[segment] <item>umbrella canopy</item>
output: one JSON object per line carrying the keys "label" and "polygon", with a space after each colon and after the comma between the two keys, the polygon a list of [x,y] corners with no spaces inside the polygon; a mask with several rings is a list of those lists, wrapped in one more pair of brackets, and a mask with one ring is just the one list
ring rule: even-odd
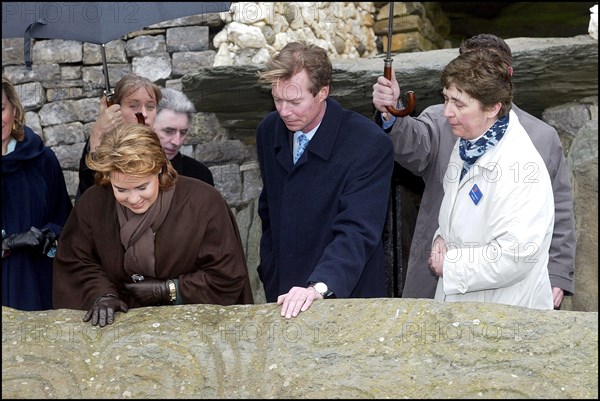
{"label": "umbrella canopy", "polygon": [[191,15],[224,12],[229,10],[231,3],[227,2],[71,2],[2,2],[2,38],[24,37],[27,30],[31,38],[75,40],[98,44],[104,44],[121,37],[126,34],[160,22]]}
{"label": "umbrella canopy", "polygon": [[[74,40],[102,45],[130,33],[157,23],[191,15],[225,12],[229,11],[232,2],[2,2],[2,38],[25,38],[25,66],[31,69],[30,52],[30,38]],[[105,58],[103,56],[104,71],[107,78],[107,68]]]}

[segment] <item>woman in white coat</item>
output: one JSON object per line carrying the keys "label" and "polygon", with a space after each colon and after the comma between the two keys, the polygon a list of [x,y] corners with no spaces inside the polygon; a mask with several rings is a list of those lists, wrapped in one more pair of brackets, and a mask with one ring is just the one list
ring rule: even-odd
{"label": "woman in white coat", "polygon": [[439,216],[439,227],[434,236],[429,265],[439,277],[435,300],[448,302],[471,301],[507,304],[539,309],[553,309],[553,300],[547,267],[554,220],[554,202],[550,178],[543,161],[511,107],[513,90],[509,65],[494,52],[473,51],[462,54],[447,65],[442,74],[443,94],[445,101],[445,115],[455,135],[461,139],[456,142],[444,179],[444,195]]}

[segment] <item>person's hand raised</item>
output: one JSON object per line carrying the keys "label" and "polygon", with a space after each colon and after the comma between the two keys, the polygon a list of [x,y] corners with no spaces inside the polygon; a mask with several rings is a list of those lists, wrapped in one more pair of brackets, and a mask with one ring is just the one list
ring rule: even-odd
{"label": "person's hand raised", "polygon": [[96,146],[100,143],[101,135],[119,126],[124,122],[120,104],[114,104],[110,106],[107,105],[106,96],[101,96],[98,116],[90,132],[89,149],[90,153],[94,151]]}
{"label": "person's hand raised", "polygon": [[383,113],[387,111],[386,106],[397,107],[400,96],[400,88],[396,78],[395,73],[392,68],[391,77],[393,79],[389,80],[383,76],[378,77],[377,81],[373,86],[373,103],[376,109]]}

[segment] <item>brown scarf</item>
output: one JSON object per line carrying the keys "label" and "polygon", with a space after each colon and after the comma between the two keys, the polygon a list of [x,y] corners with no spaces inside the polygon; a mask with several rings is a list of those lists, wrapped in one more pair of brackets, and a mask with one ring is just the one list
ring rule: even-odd
{"label": "brown scarf", "polygon": [[118,203],[117,206],[117,213],[119,218],[121,242],[125,249],[124,268],[128,275],[141,274],[146,277],[156,278],[154,234],[162,224],[170,208],[174,192],[174,187],[167,191],[160,191],[156,200],[146,212],[142,214],[133,213],[130,209]]}

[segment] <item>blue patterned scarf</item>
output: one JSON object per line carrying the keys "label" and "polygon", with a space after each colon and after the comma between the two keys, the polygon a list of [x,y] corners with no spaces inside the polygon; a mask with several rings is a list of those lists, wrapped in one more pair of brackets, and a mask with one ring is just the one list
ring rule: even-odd
{"label": "blue patterned scarf", "polygon": [[508,126],[509,120],[509,116],[503,116],[496,121],[480,138],[473,142],[461,138],[459,145],[459,155],[464,162],[460,177],[461,181],[466,174],[471,166],[489,149],[497,144],[503,136]]}

